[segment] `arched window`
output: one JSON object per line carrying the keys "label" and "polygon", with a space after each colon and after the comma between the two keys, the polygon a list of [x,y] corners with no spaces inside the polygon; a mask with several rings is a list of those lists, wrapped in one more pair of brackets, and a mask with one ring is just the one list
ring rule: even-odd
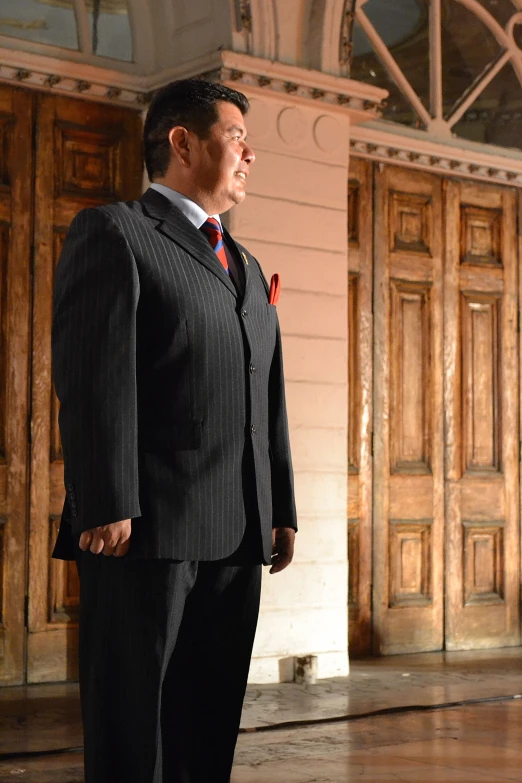
{"label": "arched window", "polygon": [[1,0],[0,9],[0,36],[20,38],[37,43],[45,44],[124,61],[133,61],[131,30],[127,0]]}
{"label": "arched window", "polygon": [[522,149],[522,2],[517,0],[365,0],[359,0],[353,30],[353,54],[350,74],[352,78],[386,88],[390,93],[383,118],[429,131],[434,137],[449,137],[453,134],[471,140]]}

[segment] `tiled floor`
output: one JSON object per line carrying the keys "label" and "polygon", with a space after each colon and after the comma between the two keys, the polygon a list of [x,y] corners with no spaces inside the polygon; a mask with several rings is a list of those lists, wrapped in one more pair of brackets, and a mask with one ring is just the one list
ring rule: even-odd
{"label": "tiled floor", "polygon": [[342,724],[325,724],[304,729],[285,730],[261,735],[245,734],[240,737],[232,783],[344,783],[377,781],[383,783],[436,781],[440,783],[501,783],[505,781],[522,781],[522,700],[494,704],[476,705],[454,709],[376,717]]}
{"label": "tiled floor", "polygon": [[498,650],[450,653],[436,653],[394,656],[351,662],[350,677],[319,681],[316,685],[307,687],[290,684],[248,687],[241,727],[246,728],[284,723],[289,721],[336,717],[346,715],[359,715],[384,709],[409,705],[437,705],[488,697],[509,696],[522,693],[522,648],[506,648]]}
{"label": "tiled floor", "polygon": [[[522,699],[511,698],[522,691],[522,648],[492,652],[400,656],[353,663],[350,678],[322,681],[314,686],[250,686],[246,700],[232,783],[350,783],[358,781],[421,783],[425,781],[481,783],[501,783],[506,780],[522,782]],[[0,782],[18,780],[27,783],[83,783],[81,752],[37,758],[6,759],[2,754],[82,745],[77,688],[73,685],[52,685],[26,688],[0,689]],[[427,710],[419,708],[493,697],[506,697],[501,701]],[[299,723],[291,728],[277,728],[291,720]],[[404,708],[394,714],[381,714],[397,708]]]}

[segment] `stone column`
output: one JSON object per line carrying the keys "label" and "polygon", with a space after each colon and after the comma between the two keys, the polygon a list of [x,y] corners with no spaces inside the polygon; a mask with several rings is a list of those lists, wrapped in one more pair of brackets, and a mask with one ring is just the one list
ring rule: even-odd
{"label": "stone column", "polygon": [[350,122],[373,117],[384,92],[329,75],[225,52],[221,81],[244,92],[251,101],[251,111],[246,120],[249,138],[257,156],[249,181],[247,201],[229,213],[230,232],[258,258],[268,279],[275,271],[281,275],[282,291],[278,309],[283,337],[286,386],[295,474],[299,527],[294,564],[284,572],[271,577],[265,570],[261,614],[250,677],[252,683],[293,679],[293,658],[297,655],[317,654],[319,678],[348,674],[347,625],[347,314],[347,194]]}

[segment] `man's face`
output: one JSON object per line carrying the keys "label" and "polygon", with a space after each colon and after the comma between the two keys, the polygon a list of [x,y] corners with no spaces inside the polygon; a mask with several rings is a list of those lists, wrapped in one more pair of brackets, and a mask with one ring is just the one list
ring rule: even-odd
{"label": "man's face", "polygon": [[246,129],[242,113],[234,104],[223,101],[217,102],[218,119],[211,128],[208,138],[200,139],[191,133],[191,164],[193,184],[212,210],[209,214],[218,214],[243,201],[246,195],[246,179],[249,174],[249,169],[255,158],[253,151],[246,142]]}

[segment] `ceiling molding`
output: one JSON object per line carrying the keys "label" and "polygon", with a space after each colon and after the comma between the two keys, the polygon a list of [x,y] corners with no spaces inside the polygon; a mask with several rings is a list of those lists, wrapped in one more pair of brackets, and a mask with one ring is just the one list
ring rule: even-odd
{"label": "ceiling molding", "polygon": [[7,82],[60,94],[74,95],[86,99],[133,107],[139,109],[147,106],[152,92],[159,87],[175,79],[188,77],[220,67],[222,61],[220,51],[198,58],[180,67],[175,67],[150,76],[144,76],[118,70],[112,70],[83,63],[68,61],[48,56],[0,47],[0,82]]}
{"label": "ceiling molding", "polygon": [[463,177],[492,183],[522,187],[522,154],[514,150],[502,150],[502,148],[470,142],[443,143],[429,138],[427,134],[409,132],[402,135],[399,130],[390,131],[384,122],[381,128],[376,121],[370,127],[360,126],[352,130],[350,142],[350,154],[355,157],[360,157],[383,163],[394,164],[450,176]]}
{"label": "ceiling molding", "polygon": [[385,90],[341,77],[225,50],[215,52],[151,76],[132,74],[10,49],[0,48],[0,81],[88,99],[135,107],[140,110],[147,105],[154,90],[172,80],[200,75],[230,84],[240,89],[242,85],[266,95],[275,93],[298,102],[328,105],[332,110],[349,111],[353,124],[379,116],[382,104],[387,95]]}

